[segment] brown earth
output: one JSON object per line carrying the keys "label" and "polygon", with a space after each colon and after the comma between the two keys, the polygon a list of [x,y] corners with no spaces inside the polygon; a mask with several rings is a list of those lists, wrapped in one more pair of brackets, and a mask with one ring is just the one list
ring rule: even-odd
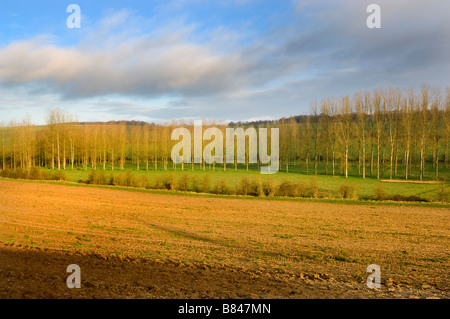
{"label": "brown earth", "polygon": [[[448,276],[450,233],[448,208],[401,206],[376,206],[248,199],[234,199],[142,193],[110,189],[9,181],[0,180],[0,298],[446,298],[450,297]],[[382,288],[371,290],[366,287],[367,267],[372,263],[381,267]],[[81,289],[68,289],[66,267],[75,263],[81,267]]]}

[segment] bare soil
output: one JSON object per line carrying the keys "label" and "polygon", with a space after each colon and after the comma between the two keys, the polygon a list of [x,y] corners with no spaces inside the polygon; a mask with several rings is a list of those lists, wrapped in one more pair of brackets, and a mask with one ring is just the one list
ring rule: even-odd
{"label": "bare soil", "polygon": [[[450,218],[448,209],[432,207],[349,205],[306,202],[272,201],[149,194],[117,190],[0,180],[0,298],[262,298],[446,298],[450,296],[448,275],[450,234]],[[382,289],[367,289],[367,267],[372,263],[381,267]],[[68,289],[66,267],[75,263],[81,267],[81,289]]]}

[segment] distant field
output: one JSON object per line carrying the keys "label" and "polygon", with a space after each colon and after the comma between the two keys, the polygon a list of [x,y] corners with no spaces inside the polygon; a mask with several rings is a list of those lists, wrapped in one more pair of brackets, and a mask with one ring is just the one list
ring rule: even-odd
{"label": "distant field", "polygon": [[[448,208],[374,205],[354,205],[307,202],[161,195],[110,189],[0,180],[0,243],[8,249],[0,248],[0,253],[8,261],[0,263],[0,276],[7,275],[0,283],[0,295],[7,296],[49,292],[56,298],[68,293],[64,280],[65,272],[64,263],[73,260],[81,263],[85,280],[90,284],[78,293],[93,296],[129,296],[130,291],[142,297],[157,296],[193,297],[194,293],[209,297],[345,297],[448,297],[448,281],[450,234]],[[374,263],[382,268],[383,289],[377,292],[368,290],[365,284],[367,266]],[[165,278],[154,278],[151,271],[143,277],[142,267],[150,267],[146,261],[165,264]],[[41,278],[47,285],[36,283],[36,289],[26,283]],[[57,267],[49,266],[59,260],[63,263]],[[59,252],[64,252],[56,257],[49,257]],[[211,277],[218,281],[207,281]]]}
{"label": "distant field", "polygon": [[[288,173],[281,171],[276,174],[270,175],[261,175],[256,166],[251,168],[247,171],[245,166],[241,166],[235,172],[234,167],[229,167],[224,172],[223,167],[217,166],[213,172],[212,166],[206,166],[205,170],[201,169],[197,163],[193,171],[190,164],[185,165],[184,172],[179,165],[175,171],[171,164],[166,172],[161,166],[156,172],[151,164],[150,169],[146,171],[141,163],[141,170],[136,170],[136,166],[128,163],[124,171],[114,170],[113,174],[121,174],[128,170],[134,175],[147,177],[150,184],[154,183],[157,179],[169,175],[173,175],[176,182],[182,175],[187,174],[189,178],[189,182],[192,183],[194,178],[200,179],[207,174],[213,186],[224,179],[233,190],[240,183],[243,178],[254,179],[261,181],[272,180],[276,185],[286,180],[294,182],[303,181],[306,185],[310,182],[312,178],[316,178],[318,185],[323,196],[339,197],[338,192],[338,188],[343,184],[351,185],[355,186],[357,195],[361,199],[371,199],[375,196],[377,185],[381,183],[377,178],[370,175],[368,170],[366,179],[356,176],[352,176],[346,178],[338,173],[334,176],[330,175],[320,174],[314,175],[312,169],[307,176],[298,166],[292,166]],[[383,188],[386,194],[392,195],[415,196],[429,200],[436,201],[439,197],[438,193],[443,191],[444,187],[438,184],[416,183],[397,183],[381,182]],[[64,171],[67,175],[70,181],[76,182],[88,180],[91,169],[85,171],[80,167],[76,167],[72,172],[69,168]],[[449,190],[448,182],[450,174],[449,170],[442,168],[440,175],[443,182],[447,181],[444,190],[447,194]],[[107,177],[112,173],[108,165],[105,173]],[[433,181],[431,172],[426,181]],[[409,181],[417,181],[417,178],[413,176]],[[386,181],[389,177],[385,175],[381,178]],[[396,179],[402,180],[398,176]],[[428,170],[432,170],[431,166]]]}

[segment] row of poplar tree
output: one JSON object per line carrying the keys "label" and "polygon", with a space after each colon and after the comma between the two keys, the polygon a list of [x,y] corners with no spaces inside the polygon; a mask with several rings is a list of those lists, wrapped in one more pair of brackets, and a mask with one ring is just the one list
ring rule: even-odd
{"label": "row of poplar tree", "polygon": [[[448,168],[450,130],[450,87],[444,91],[423,85],[420,91],[392,88],[361,92],[340,98],[329,98],[311,103],[310,115],[285,118],[275,121],[255,123],[233,124],[233,126],[279,128],[280,168],[286,171],[301,167],[305,173],[341,174],[348,177],[352,167],[356,174],[364,178],[368,175],[380,178],[387,173],[391,179],[401,176],[408,180],[414,167],[420,180],[424,178],[427,164],[433,168],[433,176],[439,179],[439,167]],[[126,163],[133,163],[136,169],[178,169],[171,160],[171,150],[176,141],[171,141],[171,132],[176,127],[187,127],[193,133],[193,121],[174,121],[162,124],[134,122],[78,123],[75,116],[56,108],[48,113],[45,126],[34,125],[28,117],[18,123],[11,122],[1,127],[0,133],[2,169],[28,168],[38,166],[61,170],[80,168],[124,170]],[[204,121],[203,130],[209,127],[219,127],[224,133],[229,124],[214,121]],[[202,162],[199,169],[206,169],[206,165]],[[187,169],[182,162],[179,169]],[[249,170],[248,157],[245,168]],[[190,169],[195,169],[194,164],[190,164]],[[248,142],[245,150],[248,156]],[[234,162],[234,170],[239,166]]]}

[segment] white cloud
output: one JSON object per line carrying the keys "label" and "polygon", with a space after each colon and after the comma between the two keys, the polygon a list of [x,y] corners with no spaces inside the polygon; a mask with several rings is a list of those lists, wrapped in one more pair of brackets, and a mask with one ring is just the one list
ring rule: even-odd
{"label": "white cloud", "polygon": [[[330,1],[292,0],[299,21],[293,20],[287,27],[262,34],[256,29],[241,32],[229,25],[198,31],[196,24],[188,24],[178,17],[159,26],[156,17],[143,18],[130,11],[106,12],[107,18],[83,29],[85,36],[77,46],[58,46],[58,38],[47,36],[17,41],[0,48],[0,90],[14,92],[26,88],[27,94],[16,100],[10,97],[7,103],[11,105],[27,98],[25,105],[44,103],[58,104],[58,98],[75,109],[76,102],[80,105],[79,110],[96,119],[103,113],[105,118],[143,119],[208,118],[236,120],[281,117],[308,112],[310,100],[355,93],[361,89],[371,89],[380,85],[417,86],[425,82],[433,86],[445,86],[450,84],[450,61],[447,56],[450,49],[450,22],[447,18],[450,1],[436,0],[432,4],[422,0],[378,0],[382,10],[382,29],[369,31],[365,23],[367,16],[365,9],[370,0],[356,2],[352,0]],[[173,1],[167,5],[184,6],[189,0]],[[0,97],[0,108],[6,108]]]}
{"label": "white cloud", "polygon": [[168,93],[190,95],[214,93],[229,89],[240,84],[233,81],[242,65],[238,55],[219,56],[206,46],[190,43],[178,37],[169,35],[163,38],[153,39],[143,36],[120,43],[113,49],[102,49],[82,50],[78,48],[61,47],[36,39],[12,43],[4,48],[0,49],[0,83],[6,86],[18,86],[32,83],[45,89],[50,89],[54,92],[60,92],[64,97],[80,98],[113,94],[152,96]]}

